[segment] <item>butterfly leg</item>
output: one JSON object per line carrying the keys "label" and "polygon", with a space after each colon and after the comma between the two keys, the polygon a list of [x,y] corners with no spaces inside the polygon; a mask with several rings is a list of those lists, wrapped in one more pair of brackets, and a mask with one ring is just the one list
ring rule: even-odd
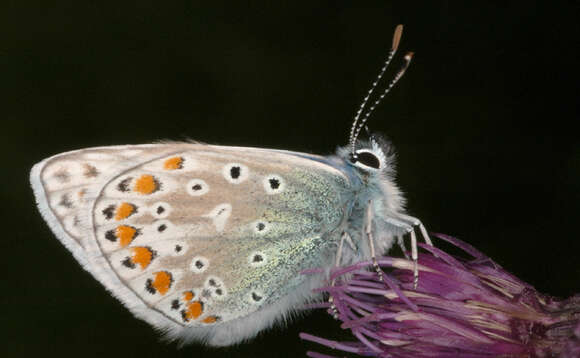
{"label": "butterfly leg", "polygon": [[[422,235],[425,242],[429,245],[434,246],[431,240],[425,227],[419,219],[405,214],[398,213],[397,216],[400,220],[410,223],[414,227],[418,227]],[[414,258],[415,269],[414,274],[415,272],[414,279],[414,287],[416,288],[418,283],[418,279],[417,260]],[[416,238],[415,243],[414,251],[417,252],[416,243]],[[413,243],[414,228],[411,237]]]}
{"label": "butterfly leg", "polygon": [[[340,266],[342,258],[342,253],[343,245],[345,241],[354,249],[354,244],[351,237],[347,232],[343,232],[341,236],[341,240],[340,240],[336,256],[335,267],[336,268]],[[338,320],[338,310],[334,302],[334,298],[330,292],[328,301],[330,304],[330,309],[334,318]],[[334,287],[336,283],[336,279],[331,280],[331,287]]]}
{"label": "butterfly leg", "polygon": [[404,221],[410,222],[413,226],[418,227],[426,243],[431,246],[434,246],[431,240],[425,227],[419,219],[408,215],[397,213],[397,217]]}
{"label": "butterfly leg", "polygon": [[397,243],[401,250],[402,250],[403,254],[407,260],[410,259],[409,254],[408,256],[407,251],[403,238],[403,236],[399,235],[395,235]]}
{"label": "butterfly leg", "polygon": [[376,254],[374,244],[374,239],[372,229],[372,219],[374,215],[372,202],[369,201],[369,205],[367,207],[366,222],[365,229],[365,233],[369,241],[369,244],[373,266],[378,275],[380,282],[384,282],[383,272],[380,268],[377,262],[376,258]]}
{"label": "butterfly leg", "polygon": [[401,220],[392,217],[388,217],[384,219],[388,223],[396,227],[404,230],[410,235],[411,239],[411,258],[413,262],[414,268],[413,272],[414,276],[413,285],[415,290],[417,287],[419,278],[418,263],[418,251],[416,234],[413,226]]}

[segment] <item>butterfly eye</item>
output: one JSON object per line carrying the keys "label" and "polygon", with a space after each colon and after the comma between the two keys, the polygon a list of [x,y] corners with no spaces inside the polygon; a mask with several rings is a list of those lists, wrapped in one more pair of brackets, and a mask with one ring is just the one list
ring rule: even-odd
{"label": "butterfly eye", "polygon": [[381,165],[381,161],[380,160],[376,155],[369,151],[365,150],[360,150],[362,151],[357,151],[354,163],[355,165],[358,164],[367,167],[375,169],[380,169]]}

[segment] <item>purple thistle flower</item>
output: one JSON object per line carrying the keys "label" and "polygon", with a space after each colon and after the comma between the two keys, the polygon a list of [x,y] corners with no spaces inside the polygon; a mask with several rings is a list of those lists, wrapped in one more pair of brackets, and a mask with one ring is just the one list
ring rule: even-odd
{"label": "purple thistle flower", "polygon": [[[330,303],[317,304],[316,307],[326,307],[331,314],[337,313],[342,329],[349,329],[357,340],[352,342],[338,342],[303,333],[299,337],[336,349],[365,356],[394,357],[480,358],[485,357],[580,357],[580,294],[563,301],[540,293],[531,286],[507,272],[492,260],[471,246],[457,239],[441,234],[434,235],[456,246],[474,258],[469,260],[454,257],[437,248],[421,245],[426,252],[419,254],[420,277],[418,287],[413,289],[413,262],[405,259],[382,256],[376,260],[384,271],[385,282],[381,282],[370,260],[335,270],[331,273],[331,279],[336,279],[335,285],[319,288],[331,296],[336,310],[330,309]],[[307,356],[321,358],[330,356],[308,351]]]}

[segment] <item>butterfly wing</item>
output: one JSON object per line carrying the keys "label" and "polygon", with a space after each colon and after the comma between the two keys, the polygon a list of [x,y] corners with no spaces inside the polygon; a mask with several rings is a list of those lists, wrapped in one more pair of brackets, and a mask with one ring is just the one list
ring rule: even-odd
{"label": "butterfly wing", "polygon": [[227,345],[252,336],[310,295],[310,287],[299,271],[328,264],[336,244],[337,230],[342,222],[346,205],[342,193],[348,189],[348,178],[323,158],[299,153],[250,148],[221,147],[196,144],[162,144],[149,146],[116,147],[87,149],[50,158],[35,166],[31,175],[40,209],[53,230],[79,261],[139,317],[166,331],[174,338],[204,340],[213,345]]}

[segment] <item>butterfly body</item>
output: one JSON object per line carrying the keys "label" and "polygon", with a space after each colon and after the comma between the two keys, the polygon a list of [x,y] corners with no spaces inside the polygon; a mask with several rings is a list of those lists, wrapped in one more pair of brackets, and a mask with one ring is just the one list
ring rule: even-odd
{"label": "butterfly body", "polygon": [[[262,329],[297,309],[306,301],[317,298],[311,291],[325,278],[300,275],[302,270],[318,267],[329,268],[333,266],[341,235],[346,232],[354,239],[356,249],[347,250],[341,260],[346,263],[369,256],[369,248],[363,234],[365,208],[372,202],[378,215],[401,210],[401,196],[389,177],[392,168],[385,155],[383,168],[370,173],[355,167],[348,161],[345,149],[330,157],[268,149],[212,146],[192,143],[168,143],[164,144],[91,148],[65,153],[46,159],[32,168],[31,179],[39,207],[44,217],[58,237],[80,263],[136,315],[164,331],[172,338],[205,342],[217,346],[232,344],[253,336]],[[402,230],[383,225],[377,245],[387,250],[392,244],[394,235]]]}

